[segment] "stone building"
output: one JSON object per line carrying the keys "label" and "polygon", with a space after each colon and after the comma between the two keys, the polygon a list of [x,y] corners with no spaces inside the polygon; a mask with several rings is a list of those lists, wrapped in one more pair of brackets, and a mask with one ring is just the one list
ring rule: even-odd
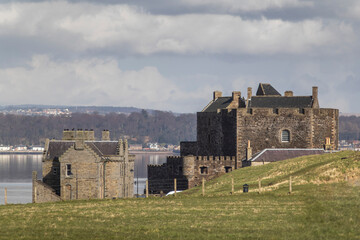
{"label": "stone building", "polygon": [[126,140],[110,141],[110,132],[105,129],[102,133],[102,141],[96,141],[92,130],[66,130],[63,131],[63,136],[62,140],[47,140],[45,146],[42,162],[42,181],[37,179],[37,173],[33,172],[33,202],[41,202],[76,199],[95,199],[133,197],[134,162],[135,156],[128,153],[128,144]]}
{"label": "stone building", "polygon": [[[232,92],[232,96],[222,96],[222,92],[217,91],[213,92],[213,98],[203,110],[197,113],[197,141],[189,142],[181,142],[181,154],[175,165],[173,158],[168,158],[167,163],[162,166],[148,166],[149,189],[156,192],[161,188],[151,188],[151,181],[160,182],[165,176],[171,178],[176,176],[173,171],[178,168],[183,169],[182,178],[186,179],[189,188],[199,184],[202,178],[209,179],[231,170],[242,167],[242,162],[252,158],[252,153],[258,153],[267,148],[286,149],[321,149],[336,150],[338,146],[338,121],[339,113],[338,109],[319,108],[318,87],[312,87],[312,95],[306,96],[294,96],[292,91],[286,91],[283,96],[269,84],[260,83],[254,97],[252,93],[252,89],[248,87],[246,99],[237,91]],[[227,162],[223,159],[232,159]]]}

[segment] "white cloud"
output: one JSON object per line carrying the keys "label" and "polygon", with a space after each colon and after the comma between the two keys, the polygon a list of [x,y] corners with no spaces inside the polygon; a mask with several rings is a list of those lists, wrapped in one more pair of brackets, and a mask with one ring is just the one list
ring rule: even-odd
{"label": "white cloud", "polygon": [[215,0],[181,0],[181,2],[187,5],[192,6],[196,6],[216,8],[230,12],[247,11],[262,11],[270,9],[292,8],[299,7],[309,7],[313,6],[313,3],[308,1],[290,0],[231,0],[221,0],[223,1]]}
{"label": "white cloud", "polygon": [[93,105],[136,106],[134,107],[179,111],[196,111],[198,106],[190,106],[186,105],[186,101],[206,101],[209,93],[210,86],[204,86],[200,89],[195,88],[190,91],[183,91],[170,80],[161,75],[156,67],[145,67],[136,71],[122,71],[118,66],[118,62],[112,58],[104,59],[93,58],[80,60],[69,62],[57,62],[44,55],[38,55],[33,57],[26,67],[21,67],[0,69],[0,101],[4,104],[21,104],[25,103],[44,104]]}
{"label": "white cloud", "polygon": [[[3,26],[0,30],[0,36],[32,36],[53,45],[79,52],[98,50],[111,51],[122,54],[137,54],[146,55],[158,53],[197,54],[275,54],[279,53],[298,54],[322,52],[343,51],[343,45],[350,45],[356,41],[351,25],[339,21],[324,22],[320,19],[315,19],[293,22],[276,19],[267,19],[249,20],[236,16],[221,14],[188,14],[169,16],[171,15],[155,15],[138,8],[125,5],[99,5],[84,3],[50,2],[52,3],[24,3],[2,5],[1,11],[7,16],[17,15],[7,26],[4,19]],[[283,5],[292,2],[296,5],[296,0],[279,1],[264,1],[268,4]]]}

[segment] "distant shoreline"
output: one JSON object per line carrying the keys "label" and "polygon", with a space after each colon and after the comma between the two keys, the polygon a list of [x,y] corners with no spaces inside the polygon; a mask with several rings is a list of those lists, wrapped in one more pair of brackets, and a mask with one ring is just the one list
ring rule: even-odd
{"label": "distant shoreline", "polygon": [[[133,150],[135,151],[130,150],[129,153],[132,154],[148,154],[165,155],[173,155],[178,154],[171,151],[149,151]],[[34,151],[2,151],[1,150],[0,155],[8,155],[12,154],[17,155],[42,155],[43,153],[44,152]]]}

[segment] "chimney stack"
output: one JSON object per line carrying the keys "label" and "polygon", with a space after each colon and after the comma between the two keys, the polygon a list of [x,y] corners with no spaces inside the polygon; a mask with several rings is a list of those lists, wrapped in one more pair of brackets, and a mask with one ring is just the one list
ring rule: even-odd
{"label": "chimney stack", "polygon": [[220,91],[214,91],[213,94],[213,100],[215,100],[220,97],[222,97],[222,92]]}
{"label": "chimney stack", "polygon": [[108,130],[103,130],[102,133],[102,141],[110,141],[110,131]]}
{"label": "chimney stack", "polygon": [[233,101],[236,100],[240,99],[241,95],[241,92],[239,91],[233,91],[232,94],[232,99]]}
{"label": "chimney stack", "polygon": [[293,91],[285,91],[284,96],[287,97],[293,97]]}
{"label": "chimney stack", "polygon": [[247,92],[247,100],[250,100],[252,96],[252,88],[250,87],[248,87]]}
{"label": "chimney stack", "polygon": [[252,150],[250,140],[248,140],[248,145],[246,151],[246,160],[249,161],[252,157]]}
{"label": "chimney stack", "polygon": [[317,86],[313,86],[312,90],[312,94],[313,102],[312,108],[319,108],[318,93],[318,88]]}

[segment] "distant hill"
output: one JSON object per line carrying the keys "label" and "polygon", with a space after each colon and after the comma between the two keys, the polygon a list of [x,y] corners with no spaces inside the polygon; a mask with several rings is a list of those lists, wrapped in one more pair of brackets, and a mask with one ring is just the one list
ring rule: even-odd
{"label": "distant hill", "polygon": [[132,143],[156,142],[161,143],[179,144],[180,141],[193,140],[196,138],[196,114],[175,114],[170,112],[156,111],[154,110],[151,115],[146,109],[139,112],[123,113],[113,113],[101,114],[97,112],[91,113],[73,113],[69,115],[64,115],[44,116],[38,115],[32,116],[0,113],[0,144],[9,145],[25,144],[26,145],[36,145],[43,144],[46,138],[50,138],[61,139],[63,129],[94,129],[95,135],[99,140],[102,129],[110,130],[112,139],[127,138]]}
{"label": "distant hill", "polygon": [[360,140],[360,116],[340,116],[339,121],[339,138],[342,140]]}
{"label": "distant hill", "polygon": [[[140,112],[144,109],[139,108],[131,107],[126,107],[104,106],[77,106],[55,105],[40,105],[27,104],[23,105],[16,105],[0,106],[0,112],[5,112],[3,113],[9,112],[13,113],[17,111],[18,110],[25,110],[41,111],[45,109],[58,109],[63,110],[67,109],[68,110],[72,113],[95,113],[95,112],[100,114],[117,113],[124,113],[128,114],[134,112]],[[154,114],[152,113],[156,110],[151,109],[145,109],[149,114]]]}

